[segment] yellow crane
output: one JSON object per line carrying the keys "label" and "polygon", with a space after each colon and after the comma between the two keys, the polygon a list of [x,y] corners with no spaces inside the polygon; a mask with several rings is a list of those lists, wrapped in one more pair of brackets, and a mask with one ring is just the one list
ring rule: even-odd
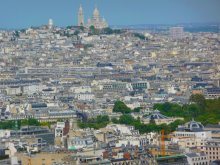
{"label": "yellow crane", "polygon": [[26,165],[32,165],[31,159],[29,157],[28,162],[28,164]]}
{"label": "yellow crane", "polygon": [[171,138],[173,137],[169,135],[165,135],[165,130],[161,130],[161,135],[160,146],[161,152],[161,156],[165,156],[166,155],[165,144],[165,138]]}

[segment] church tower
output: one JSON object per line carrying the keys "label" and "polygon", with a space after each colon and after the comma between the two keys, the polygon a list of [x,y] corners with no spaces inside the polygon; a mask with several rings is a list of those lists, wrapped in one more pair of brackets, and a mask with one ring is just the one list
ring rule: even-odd
{"label": "church tower", "polygon": [[96,29],[102,29],[108,27],[108,25],[106,21],[104,20],[106,19],[102,19],[100,15],[100,13],[97,7],[96,6],[93,12],[92,18],[88,20],[87,28],[88,27],[94,26]]}
{"label": "church tower", "polygon": [[82,5],[81,4],[79,9],[78,16],[78,26],[84,26],[84,17]]}

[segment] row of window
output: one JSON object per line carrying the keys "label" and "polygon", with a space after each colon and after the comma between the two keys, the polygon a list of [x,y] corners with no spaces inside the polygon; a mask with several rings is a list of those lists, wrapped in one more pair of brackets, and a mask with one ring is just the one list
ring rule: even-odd
{"label": "row of window", "polygon": [[199,156],[199,158],[192,158],[192,162],[193,161],[206,160],[206,157],[201,157],[201,160]]}
{"label": "row of window", "polygon": [[199,162],[201,163],[193,163],[193,165],[208,165],[208,162],[202,162],[204,163]]}

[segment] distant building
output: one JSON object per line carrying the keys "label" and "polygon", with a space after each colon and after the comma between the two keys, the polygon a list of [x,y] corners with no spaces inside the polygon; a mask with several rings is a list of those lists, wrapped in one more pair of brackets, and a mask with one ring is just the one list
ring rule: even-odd
{"label": "distant building", "polygon": [[208,157],[205,153],[201,152],[203,153],[188,153],[186,154],[189,165],[194,165],[198,164],[201,165],[199,164],[204,165],[208,165],[209,163]]}
{"label": "distant building", "polygon": [[97,8],[95,8],[93,14],[92,18],[88,20],[87,28],[88,27],[89,27],[93,26],[98,29],[102,29],[108,27],[108,25],[104,18],[101,18],[99,11]]}
{"label": "distant building", "polygon": [[207,154],[209,162],[211,163],[212,161],[219,160],[220,158],[220,141],[218,140],[209,140],[209,142],[208,140],[202,150],[204,152]]}
{"label": "distant building", "polygon": [[53,146],[54,142],[54,133],[53,133],[47,128],[35,126],[23,126],[20,130],[16,131],[11,131],[11,135],[12,137],[23,136],[31,136],[31,135],[41,139],[48,144],[52,144]]}
{"label": "distant building", "polygon": [[53,20],[51,19],[49,19],[48,24],[48,28],[51,29],[53,28]]}
{"label": "distant building", "polygon": [[84,15],[82,6],[80,5],[79,11],[78,14],[78,26],[85,26],[89,28],[89,27],[93,26],[97,29],[102,29],[108,27],[108,23],[106,22],[104,18],[101,17],[98,9],[97,8],[96,6],[95,8],[92,16],[89,20],[88,18],[88,22],[86,26],[84,23]]}
{"label": "distant building", "polygon": [[170,35],[170,37],[173,39],[182,39],[184,36],[184,28],[182,27],[172,27],[169,29]]}
{"label": "distant building", "polygon": [[72,137],[68,138],[67,142],[68,146],[68,149],[71,150],[75,150],[85,148],[92,148],[94,146],[94,142],[92,138],[93,137],[87,136],[89,137],[82,137],[74,136],[76,137]]}
{"label": "distant building", "polygon": [[177,120],[183,120],[183,118],[173,118],[165,116],[160,113],[160,111],[156,110],[152,113],[152,114],[148,116],[143,118],[143,122],[147,124],[151,122],[151,120],[155,121],[156,124],[171,123]]}
{"label": "distant building", "polygon": [[187,157],[184,155],[174,155],[174,156],[158,157],[156,160],[158,165],[189,165],[188,160],[187,162]]}
{"label": "distant building", "polygon": [[211,139],[211,131],[206,131],[204,130],[204,126],[199,122],[197,122],[193,120],[189,122],[182,126],[178,126],[177,131],[174,132],[174,136],[177,137],[183,137],[194,138],[207,139]]}
{"label": "distant building", "polygon": [[69,131],[69,126],[70,128],[69,123],[69,121],[64,121],[66,122],[57,122],[57,124],[55,130],[55,137],[62,137],[67,135]]}
{"label": "distant building", "polygon": [[79,9],[78,16],[78,26],[84,26],[84,15],[82,6],[81,4]]}

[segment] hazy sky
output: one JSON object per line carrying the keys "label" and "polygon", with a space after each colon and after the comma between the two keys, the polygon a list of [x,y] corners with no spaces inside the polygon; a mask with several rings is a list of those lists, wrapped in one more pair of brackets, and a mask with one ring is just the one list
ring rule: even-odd
{"label": "hazy sky", "polygon": [[86,21],[92,14],[95,5],[97,5],[103,17],[104,16],[110,25],[120,25],[143,24],[165,24],[186,23],[190,23],[194,22],[199,23],[216,22],[220,23],[220,0],[0,0],[0,28],[18,28],[43,25],[43,24],[47,24],[49,18],[53,19],[55,24],[59,26],[76,25],[77,23],[77,14],[80,3],[83,5],[85,18]]}

